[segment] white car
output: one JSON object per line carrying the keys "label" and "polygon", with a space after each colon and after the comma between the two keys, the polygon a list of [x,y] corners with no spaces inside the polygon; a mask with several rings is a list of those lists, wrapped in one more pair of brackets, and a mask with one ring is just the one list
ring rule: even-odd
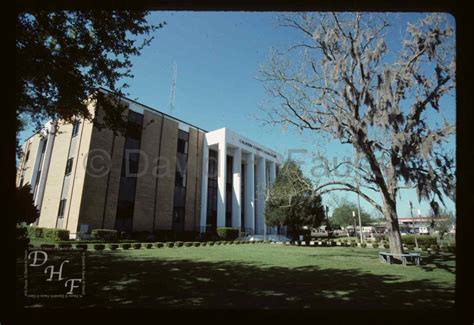
{"label": "white car", "polygon": [[282,235],[269,235],[265,236],[261,235],[253,235],[255,236],[250,236],[243,239],[243,240],[254,241],[258,241],[269,240],[275,242],[286,242],[291,240],[287,237]]}

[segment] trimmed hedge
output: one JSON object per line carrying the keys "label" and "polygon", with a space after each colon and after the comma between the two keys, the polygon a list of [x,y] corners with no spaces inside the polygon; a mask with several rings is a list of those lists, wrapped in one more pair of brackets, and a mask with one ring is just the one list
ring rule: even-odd
{"label": "trimmed hedge", "polygon": [[207,246],[207,242],[201,242],[201,246]]}
{"label": "trimmed hedge", "polygon": [[27,229],[28,237],[31,238],[40,238],[49,239],[57,241],[62,240],[69,240],[69,234],[70,234],[69,230],[62,229],[48,228],[39,227],[31,226],[27,226],[26,229]]}
{"label": "trimmed hedge", "polygon": [[214,246],[215,244],[215,242],[211,241],[209,241],[208,244],[210,246]]}
{"label": "trimmed hedge", "polygon": [[235,240],[239,235],[239,230],[238,228],[226,227],[218,227],[217,229],[217,233],[218,237],[224,240]]}
{"label": "trimmed hedge", "polygon": [[151,243],[146,243],[145,246],[148,250],[149,249],[153,248],[153,244]]}
{"label": "trimmed hedge", "polygon": [[432,252],[438,253],[439,251],[439,246],[437,245],[431,245],[430,247]]}
{"label": "trimmed hedge", "polygon": [[387,249],[390,248],[390,245],[385,243],[383,246],[385,246],[383,247]]}
{"label": "trimmed hedge", "polygon": [[132,244],[132,247],[135,249],[139,249],[143,246],[142,245],[141,243],[136,243]]}
{"label": "trimmed hedge", "polygon": [[415,245],[406,245],[407,249],[409,250],[413,250],[415,247]]}
{"label": "trimmed hedge", "polygon": [[415,245],[415,237],[419,246],[425,245],[429,246],[438,244],[437,243],[437,239],[435,236],[423,235],[406,235],[401,237],[402,241],[403,244],[408,245]]}
{"label": "trimmed hedge", "polygon": [[186,247],[192,247],[193,246],[193,242],[185,242],[184,245]]}
{"label": "trimmed hedge", "polygon": [[105,245],[103,244],[94,244],[93,246],[95,250],[103,250],[105,249]]}
{"label": "trimmed hedge", "polygon": [[175,243],[175,247],[182,247],[184,243],[181,241],[176,241]]}
{"label": "trimmed hedge", "polygon": [[165,245],[166,247],[170,248],[174,247],[174,242],[166,242]]}
{"label": "trimmed hedge", "polygon": [[43,248],[56,248],[56,245],[54,244],[41,244],[40,247]]}
{"label": "trimmed hedge", "polygon": [[110,250],[115,250],[120,246],[117,244],[109,244],[109,246],[108,246]]}
{"label": "trimmed hedge", "polygon": [[85,251],[88,250],[88,245],[86,244],[76,244],[76,249],[81,249]]}
{"label": "trimmed hedge", "polygon": [[121,244],[121,248],[125,250],[127,250],[131,248],[131,244],[129,243],[123,243],[125,244]]}
{"label": "trimmed hedge", "polygon": [[113,241],[117,241],[118,239],[118,235],[117,230],[105,229],[94,229],[91,231],[91,235],[94,240],[109,241],[107,242]]}
{"label": "trimmed hedge", "polygon": [[193,242],[193,246],[196,247],[202,246],[201,245],[201,243],[199,242]]}
{"label": "trimmed hedge", "polygon": [[161,248],[164,247],[164,243],[162,242],[159,242],[155,243],[155,245],[157,248]]}
{"label": "trimmed hedge", "polygon": [[57,247],[62,248],[68,248],[66,249],[72,248],[72,244],[68,243],[61,243],[57,245],[59,246]]}
{"label": "trimmed hedge", "polygon": [[361,247],[366,248],[367,246],[367,244],[365,243],[363,243],[362,242]]}
{"label": "trimmed hedge", "polygon": [[377,243],[373,243],[372,246],[374,248],[378,248],[379,246],[379,244]]}

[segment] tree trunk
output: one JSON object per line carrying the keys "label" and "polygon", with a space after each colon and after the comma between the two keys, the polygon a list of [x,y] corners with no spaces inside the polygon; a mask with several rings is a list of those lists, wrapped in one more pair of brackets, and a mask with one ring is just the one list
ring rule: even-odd
{"label": "tree trunk", "polygon": [[384,209],[383,207],[384,216],[387,222],[389,243],[390,247],[390,253],[399,254],[403,254],[403,247],[399,227],[396,209],[396,205],[395,200],[385,200],[384,205]]}

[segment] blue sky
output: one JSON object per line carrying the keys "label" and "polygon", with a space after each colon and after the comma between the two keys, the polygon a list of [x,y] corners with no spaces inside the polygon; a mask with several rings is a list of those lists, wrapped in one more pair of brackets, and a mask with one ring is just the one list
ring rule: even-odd
{"label": "blue sky", "polygon": [[[286,157],[289,149],[324,150],[329,157],[352,156],[352,148],[333,142],[327,143],[320,141],[318,135],[307,136],[291,130],[284,132],[278,127],[263,126],[259,118],[264,116],[259,108],[268,103],[269,99],[261,82],[256,79],[260,65],[265,64],[270,56],[271,47],[280,48],[288,43],[295,35],[295,31],[276,27],[275,19],[278,13],[226,12],[154,12],[148,18],[153,23],[166,22],[165,27],[156,31],[154,40],[151,45],[143,50],[141,56],[134,58],[133,79],[127,82],[131,86],[126,90],[131,98],[208,130],[213,130],[223,127],[228,127],[242,134],[282,153]],[[419,16],[419,14],[396,14],[388,14],[395,27],[388,41],[389,48],[397,43],[397,37],[401,35],[406,22]],[[409,216],[409,200],[413,201],[415,209],[420,208],[423,215],[429,212],[427,204],[419,204],[414,193],[408,191],[401,196],[398,208],[400,216]],[[174,61],[177,66],[175,109],[170,113],[170,95],[172,80],[172,70]],[[448,98],[442,102],[447,108],[448,119],[455,119],[455,98]],[[356,198],[355,194],[342,193],[335,196],[345,197],[355,202]],[[20,140],[31,135],[32,130],[28,129],[20,134]],[[308,157],[303,167],[306,171],[312,168]],[[360,201],[366,210],[372,211],[372,207],[364,201]],[[454,204],[448,200],[450,210],[454,208]],[[324,202],[329,203],[328,198],[323,198]],[[449,145],[454,148],[454,140]]]}

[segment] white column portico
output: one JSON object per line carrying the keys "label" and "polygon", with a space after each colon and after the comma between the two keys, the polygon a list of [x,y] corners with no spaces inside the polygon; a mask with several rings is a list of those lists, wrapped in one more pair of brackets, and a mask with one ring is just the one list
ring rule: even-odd
{"label": "white column portico", "polygon": [[[276,166],[282,163],[283,157],[274,151],[226,128],[206,133],[203,148],[203,165],[201,191],[201,218],[200,222],[201,232],[205,232],[208,224],[208,209],[207,205],[209,189],[208,185],[209,150],[217,151],[218,162],[217,189],[217,221],[214,227],[234,227],[251,234],[263,235],[265,228],[264,217],[266,190],[275,180],[276,174]],[[227,156],[232,156],[232,173],[231,180],[227,180]],[[231,208],[232,219],[226,221],[226,208]],[[228,191],[227,182],[232,183],[232,194]],[[226,202],[226,197],[231,199],[232,203]],[[255,172],[255,162],[257,167]]]}
{"label": "white column portico", "polygon": [[255,170],[254,161],[254,153],[248,153],[245,168],[245,185],[244,190],[245,194],[244,221],[244,228],[248,228],[245,230],[252,234],[254,233],[255,217],[255,205],[254,198],[255,200],[254,185],[254,168]]}
{"label": "white column portico", "polygon": [[242,162],[241,153],[241,148],[235,148],[233,152],[233,169],[232,167],[233,175],[233,179],[232,186],[233,184],[232,207],[232,227],[241,229],[241,166]]}
{"label": "white column portico", "polygon": [[227,156],[227,145],[224,140],[218,144],[218,189],[217,212],[217,227],[226,227],[226,192]]}
{"label": "white column portico", "polygon": [[260,157],[257,161],[257,211],[256,234],[260,235],[264,235],[265,226],[264,223],[264,215],[266,192],[267,188],[266,179],[266,161],[264,157]]}

